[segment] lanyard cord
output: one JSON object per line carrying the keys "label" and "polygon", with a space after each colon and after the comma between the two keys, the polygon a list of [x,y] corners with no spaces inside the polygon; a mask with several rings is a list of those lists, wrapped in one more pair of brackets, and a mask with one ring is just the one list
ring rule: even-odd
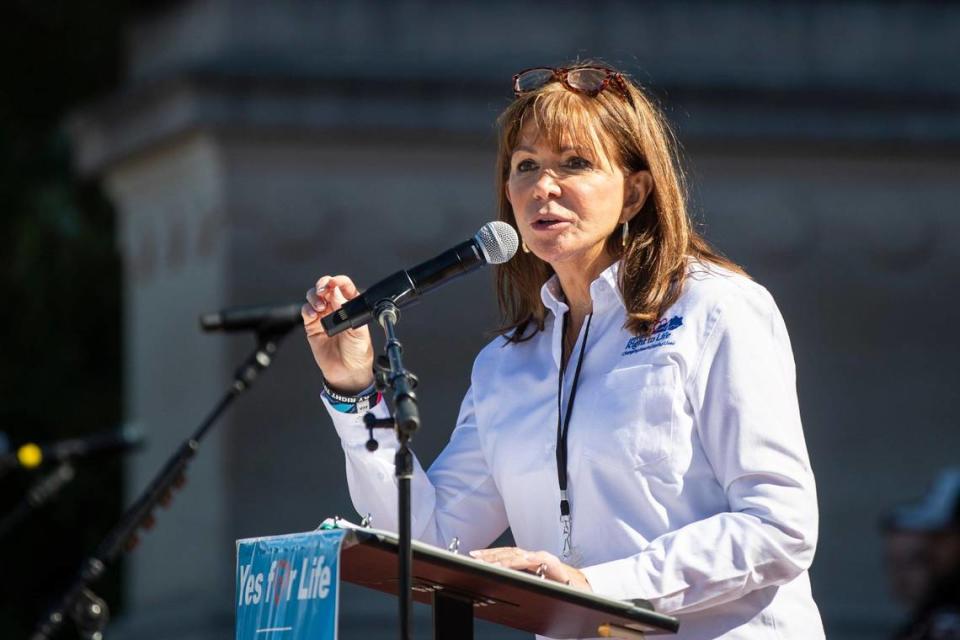
{"label": "lanyard cord", "polygon": [[[557,398],[558,410],[556,455],[559,487],[560,491],[560,508],[561,518],[570,518],[570,506],[567,497],[567,437],[580,374],[586,348],[593,313],[587,317],[583,339],[574,374],[565,414],[561,414],[563,381],[567,362],[561,363],[558,379],[558,393]],[[562,347],[565,340],[569,315],[565,314],[563,319],[561,343],[561,360],[562,358]]]}

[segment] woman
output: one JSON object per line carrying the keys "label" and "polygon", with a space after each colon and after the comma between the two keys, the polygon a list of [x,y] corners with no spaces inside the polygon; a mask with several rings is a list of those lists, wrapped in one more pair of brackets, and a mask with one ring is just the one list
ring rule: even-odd
{"label": "woman", "polygon": [[[685,207],[681,177],[663,118],[637,86],[614,69],[579,63],[566,69],[530,69],[514,77],[515,100],[500,117],[499,169],[500,218],[518,229],[524,250],[498,270],[499,300],[506,321],[499,338],[480,351],[451,441],[426,473],[417,465],[413,486],[413,536],[442,547],[455,535],[477,558],[520,570],[543,571],[548,578],[615,598],[645,598],[659,611],[681,619],[679,638],[816,638],[824,636],[806,571],[812,559],[817,533],[816,493],[799,420],[792,353],[782,318],[768,292],[711,249],[691,226]],[[396,527],[393,459],[396,443],[384,438],[376,455],[366,451],[361,409],[371,404],[381,417],[388,411],[371,387],[373,350],[367,328],[325,337],[319,319],[358,294],[350,278],[323,276],[308,293],[303,315],[309,343],[325,379],[324,398],[346,450],[348,481],[355,506],[385,528]],[[509,526],[519,547],[483,549]]]}

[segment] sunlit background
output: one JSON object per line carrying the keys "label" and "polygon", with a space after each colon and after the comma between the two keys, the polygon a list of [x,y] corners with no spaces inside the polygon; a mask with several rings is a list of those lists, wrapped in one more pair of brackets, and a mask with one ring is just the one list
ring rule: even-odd
{"label": "sunlit background", "polygon": [[[695,215],[710,240],[773,292],[794,341],[804,425],[821,499],[821,538],[811,576],[830,639],[886,638],[906,615],[890,598],[883,572],[877,519],[888,507],[921,494],[939,468],[957,461],[960,248],[960,5],[937,2],[508,2],[236,0],[57,2],[16,0],[1,10],[0,201],[3,350],[0,365],[0,448],[127,427],[144,433],[147,445],[131,457],[77,465],[75,480],[0,541],[0,636],[23,638],[78,565],[227,388],[253,337],[200,334],[197,314],[231,305],[297,301],[321,273],[350,273],[361,285],[440,252],[494,217],[494,117],[511,100],[510,78],[518,69],[590,56],[624,68],[659,98],[682,144]],[[341,449],[318,398],[318,376],[299,330],[285,341],[275,364],[207,438],[182,490],[133,553],[95,589],[113,608],[108,639],[233,638],[234,540],[309,529],[333,513],[355,517],[346,492]],[[424,427],[414,444],[422,461],[432,460],[450,434],[472,361],[498,320],[490,273],[465,278],[404,313],[400,328],[410,368],[420,376]],[[348,587],[341,605],[341,637],[394,638],[395,608],[392,599]],[[13,509],[45,469],[0,477],[0,509]],[[525,638],[496,626],[480,626],[479,638]],[[419,609],[418,636],[429,637],[429,610]]]}

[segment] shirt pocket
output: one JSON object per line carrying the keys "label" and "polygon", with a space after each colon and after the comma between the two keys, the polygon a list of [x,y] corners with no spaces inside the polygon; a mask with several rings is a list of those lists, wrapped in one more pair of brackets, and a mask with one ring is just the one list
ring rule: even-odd
{"label": "shirt pocket", "polygon": [[676,369],[671,365],[652,365],[646,364],[610,371],[602,380],[594,411],[591,442],[585,449],[585,456],[603,464],[618,463],[633,469],[639,469],[668,459],[672,453],[675,424],[674,406],[678,390]]}

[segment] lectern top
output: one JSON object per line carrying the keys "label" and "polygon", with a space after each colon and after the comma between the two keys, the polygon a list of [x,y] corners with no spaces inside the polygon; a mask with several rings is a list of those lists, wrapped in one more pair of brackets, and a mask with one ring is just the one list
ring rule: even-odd
{"label": "lectern top", "polygon": [[[435,593],[472,603],[475,617],[514,628],[555,638],[597,637],[602,625],[616,626],[649,634],[675,633],[680,625],[675,618],[658,613],[644,600],[620,601],[576,589],[523,572],[499,567],[418,541],[413,541],[413,578],[414,598],[419,602],[433,604]],[[341,576],[345,581],[397,595],[397,536],[390,532],[347,525],[348,532],[343,542]]]}

